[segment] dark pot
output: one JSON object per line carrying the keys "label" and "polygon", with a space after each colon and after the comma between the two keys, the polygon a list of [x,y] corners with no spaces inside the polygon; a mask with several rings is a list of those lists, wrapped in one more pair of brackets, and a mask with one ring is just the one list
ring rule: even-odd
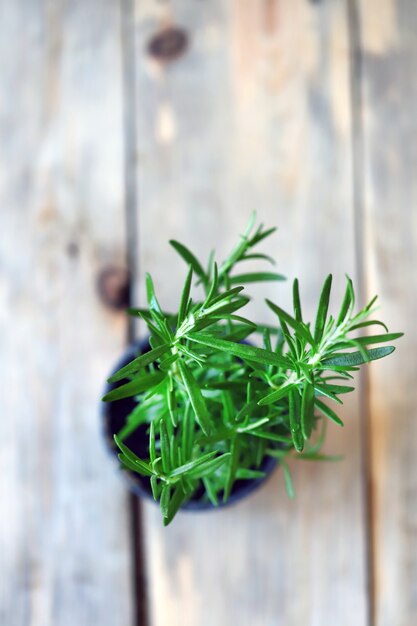
{"label": "dark pot", "polygon": [[[263,477],[250,480],[239,480],[235,481],[231,494],[227,502],[220,501],[217,508],[211,502],[203,499],[204,491],[202,487],[200,492],[194,494],[193,498],[183,504],[181,510],[211,510],[232,504],[246,497],[261,486],[269,478],[278,463],[274,457],[265,457],[259,469],[267,474]],[[136,404],[133,398],[128,398],[102,404],[101,414],[103,431],[107,446],[112,456],[116,458],[119,451],[112,437],[119,432],[124,425],[126,416],[132,411]],[[124,442],[139,458],[149,458],[148,445],[147,423],[139,426]],[[128,470],[123,470],[123,474],[126,479],[129,488],[135,495],[153,500],[149,479]],[[111,375],[125,365],[141,354],[149,351],[150,347],[147,339],[136,341],[127,348],[124,354],[112,370]],[[103,393],[105,393],[128,381],[124,379],[115,383],[107,383]]]}

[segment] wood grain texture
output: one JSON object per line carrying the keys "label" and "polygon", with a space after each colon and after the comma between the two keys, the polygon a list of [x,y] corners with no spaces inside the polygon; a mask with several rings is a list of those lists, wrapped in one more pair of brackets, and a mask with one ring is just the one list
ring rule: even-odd
{"label": "wood grain texture", "polygon": [[[179,239],[205,257],[214,244],[221,257],[235,241],[253,207],[265,223],[278,224],[281,230],[269,246],[280,267],[290,278],[299,275],[306,312],[312,317],[322,281],[329,271],[334,272],[338,298],[344,288],[344,272],[355,273],[352,195],[351,130],[349,83],[349,51],[345,2],[314,4],[299,0],[289,2],[249,1],[162,4],[151,0],[136,0],[138,169],[140,272],[151,271],[163,305],[169,308],[178,305],[178,288],[187,270],[166,243],[169,238]],[[150,504],[144,509],[150,619],[151,626],[200,626],[238,623],[243,626],[364,625],[366,621],[364,518],[362,511],[358,399],[345,403],[345,431],[330,428],[328,450],[346,453],[346,461],[337,465],[293,464],[297,501],[289,502],[279,470],[266,487],[242,504],[219,513],[181,514],[168,529],[162,529],[158,509]],[[182,57],[169,64],[158,63],[147,56],[147,44],[154,33],[168,24],[180,25],[189,35],[189,47]],[[270,320],[261,299],[266,296],[288,306],[291,286],[287,284],[256,290],[257,301],[251,309],[261,319]]]}
{"label": "wood grain texture", "polygon": [[62,1],[18,0],[2,4],[0,19],[0,205],[1,215],[0,268],[1,400],[2,412],[0,444],[0,623],[9,626],[111,626],[132,624],[129,535],[126,494],[103,447],[98,414],[101,387],[111,362],[122,349],[127,327],[123,314],[107,311],[96,294],[97,273],[107,264],[122,265],[125,261],[124,243],[120,12],[118,1],[88,0]]}
{"label": "wood grain texture", "polygon": [[416,112],[417,90],[416,68],[417,60],[417,5],[412,1],[359,2],[362,49],[362,78],[364,146],[364,259],[366,271],[368,295],[375,293],[380,295],[381,315],[391,328],[405,331],[406,335],[399,343],[397,353],[370,372],[370,410],[374,497],[375,613],[377,626],[411,626],[417,623],[417,463],[416,459],[417,421],[416,361],[417,339],[416,325],[417,311],[416,275],[417,221],[417,123]]}

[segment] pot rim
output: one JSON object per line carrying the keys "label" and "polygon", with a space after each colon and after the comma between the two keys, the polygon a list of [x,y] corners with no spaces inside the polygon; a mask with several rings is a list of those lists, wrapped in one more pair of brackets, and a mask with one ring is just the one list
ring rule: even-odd
{"label": "pot rim", "polygon": [[[271,456],[264,456],[260,469],[265,472],[265,476],[253,479],[243,479],[237,489],[233,489],[227,501],[219,500],[217,507],[208,501],[190,499],[181,506],[179,510],[188,511],[203,511],[214,510],[232,505],[248,496],[262,486],[270,477],[279,464],[278,460]],[[137,496],[150,500],[154,503],[159,504],[153,497],[151,489],[148,485],[149,479],[131,471],[123,469],[123,478],[130,491]],[[110,417],[111,405],[116,404],[102,402],[101,411],[101,428],[107,451],[111,457],[116,458],[119,451],[113,440],[114,433],[110,428]],[[149,348],[148,337],[134,339],[127,347],[112,369],[108,377],[135,358],[140,353],[146,352]],[[106,382],[103,395],[112,390],[117,385]]]}

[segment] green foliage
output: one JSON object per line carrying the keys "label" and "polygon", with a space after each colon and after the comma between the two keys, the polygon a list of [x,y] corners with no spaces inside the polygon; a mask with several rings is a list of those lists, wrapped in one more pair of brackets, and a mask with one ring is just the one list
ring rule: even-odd
{"label": "green foliage", "polygon": [[[374,314],[374,299],[361,310],[354,312],[355,296],[351,279],[347,277],[346,291],[337,317],[329,316],[332,276],[326,278],[320,295],[313,329],[303,318],[298,279],[293,282],[293,315],[267,299],[267,304],[277,318],[277,327],[260,325],[242,316],[239,311],[250,301],[243,291],[246,283],[283,280],[282,275],[270,272],[235,273],[235,269],[242,261],[255,260],[274,262],[269,256],[252,250],[275,230],[256,227],[253,213],[244,234],[225,261],[217,266],[212,254],[205,269],[195,255],[183,245],[175,241],[170,242],[189,268],[180,294],[178,313],[165,313],[157,300],[151,276],[146,276],[148,308],[128,311],[146,321],[149,330],[151,349],[118,371],[109,379],[110,383],[123,382],[103,397],[104,402],[135,396],[137,403],[115,440],[120,450],[119,457],[124,467],[149,479],[154,498],[159,501],[164,524],[169,524],[183,503],[203,489],[204,497],[215,505],[229,498],[236,480],[248,480],[263,477],[262,464],[266,456],[276,457],[281,464],[288,494],[295,497],[287,459],[294,456],[304,460],[336,460],[321,453],[327,419],[343,427],[343,422],[328,402],[342,404],[341,396],[354,390],[351,385],[341,384],[351,380],[359,365],[386,356],[394,350],[393,346],[367,347],[396,340],[403,333],[390,333],[382,322],[368,318]],[[149,455],[140,460],[123,442],[140,424],[149,424]],[[193,301],[191,297],[194,276],[204,290],[203,299]],[[384,328],[385,334],[357,336],[358,329],[369,329],[373,325]],[[250,343],[241,343],[250,337]]]}

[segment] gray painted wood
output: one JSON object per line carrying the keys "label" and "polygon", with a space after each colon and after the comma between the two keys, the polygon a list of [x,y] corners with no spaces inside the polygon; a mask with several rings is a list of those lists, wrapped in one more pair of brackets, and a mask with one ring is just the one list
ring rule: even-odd
{"label": "gray painted wood", "polygon": [[411,626],[417,622],[417,524],[416,485],[417,467],[415,444],[417,437],[417,417],[416,364],[417,336],[416,328],[417,304],[415,269],[417,265],[417,186],[416,179],[417,157],[417,125],[416,112],[417,90],[416,68],[417,60],[417,7],[414,1],[386,2],[359,2],[362,46],[362,72],[364,159],[363,199],[364,203],[364,259],[366,270],[368,296],[377,292],[380,296],[381,315],[391,328],[405,331],[405,336],[398,344],[398,350],[392,357],[371,370],[369,408],[372,439],[372,463],[375,586],[375,622],[377,626]]}
{"label": "gray painted wood", "polygon": [[[343,2],[312,4],[300,0],[288,2],[246,2],[164,3],[136,1],[138,166],[137,185],[139,200],[139,276],[150,270],[164,307],[176,307],[186,269],[166,243],[169,238],[179,239],[205,257],[214,244],[221,255],[232,245],[254,207],[264,222],[279,225],[280,231],[268,248],[289,278],[299,275],[306,310],[312,316],[322,281],[329,271],[334,271],[337,297],[344,288],[344,272],[355,273],[352,183],[349,54],[346,6]],[[150,620],[152,626],[200,626],[226,624],[286,626],[366,623],[365,555],[357,397],[345,405],[346,429],[331,428],[327,450],[346,454],[346,461],[337,465],[292,464],[298,497],[294,503],[287,499],[280,470],[264,489],[244,503],[224,511],[197,515],[181,513],[170,528],[162,529],[158,508],[147,504],[144,514]],[[184,56],[163,66],[146,55],[147,44],[154,33],[169,23],[186,28],[190,44]],[[290,283],[258,290],[253,312],[265,320],[270,319],[261,301],[264,296],[289,305]]]}
{"label": "gray painted wood", "polygon": [[18,0],[2,5],[0,19],[0,200],[1,222],[0,253],[1,418],[0,455],[0,623],[9,626],[111,626],[132,624],[131,563],[126,493],[103,448],[98,413],[101,386],[110,365],[122,349],[127,326],[123,314],[106,310],[96,295],[96,277],[106,264],[122,265],[125,257],[122,125],[120,10],[118,2],[95,0],[42,2]]}

